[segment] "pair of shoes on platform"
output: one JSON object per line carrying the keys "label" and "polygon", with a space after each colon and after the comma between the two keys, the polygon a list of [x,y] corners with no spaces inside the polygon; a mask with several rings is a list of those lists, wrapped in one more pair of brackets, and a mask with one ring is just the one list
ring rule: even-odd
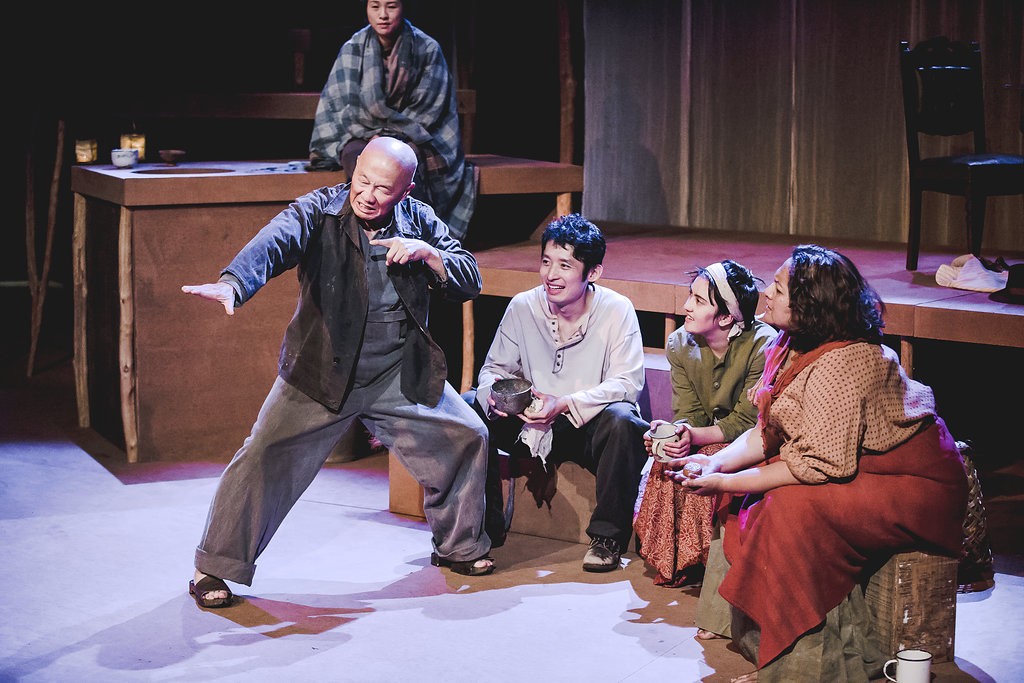
{"label": "pair of shoes on platform", "polygon": [[431,555],[431,563],[433,566],[446,567],[455,573],[468,576],[481,576],[489,574],[493,572],[495,568],[494,559],[487,555],[482,556],[473,560],[461,561],[455,561],[440,557],[435,551]]}
{"label": "pair of shoes on platform", "polygon": [[[222,579],[207,574],[197,582],[189,580],[189,593],[200,608],[223,608],[232,605],[234,597],[230,589]],[[218,591],[226,591],[226,597],[211,598],[208,594]]]}
{"label": "pair of shoes on platform", "polygon": [[620,568],[621,548],[616,540],[608,537],[600,536],[593,536],[589,548],[583,560],[583,570],[591,572],[605,572]]}

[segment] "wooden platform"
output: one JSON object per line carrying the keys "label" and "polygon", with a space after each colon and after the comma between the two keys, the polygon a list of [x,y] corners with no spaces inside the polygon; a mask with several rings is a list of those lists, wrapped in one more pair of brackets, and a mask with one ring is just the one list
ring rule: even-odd
{"label": "wooden platform", "polygon": [[[320,96],[318,92],[145,95],[134,93],[125,101],[108,103],[112,110],[131,120],[160,119],[191,119],[292,120],[313,122]],[[583,192],[583,167],[579,165],[490,154],[473,154],[473,131],[476,112],[476,91],[461,88],[456,93],[466,160],[478,169],[478,195],[556,194],[555,216],[571,211],[572,194]],[[242,201],[249,193],[244,184],[225,180],[206,184],[208,191],[200,203],[216,203],[218,195],[231,202]],[[279,186],[280,200],[289,201],[303,192],[296,189],[304,184],[301,180]],[[324,186],[347,181],[343,171],[321,172]],[[250,179],[258,185],[281,181],[280,176],[272,179],[255,177]],[[132,207],[127,198],[104,198],[116,203]],[[267,187],[256,187],[256,193],[265,197]],[[274,167],[265,170],[275,173]]]}
{"label": "wooden platform", "polygon": [[[817,241],[850,257],[886,303],[886,332],[901,339],[901,356],[905,367],[911,372],[914,339],[929,339],[1024,348],[1024,306],[993,301],[989,294],[942,287],[935,282],[935,273],[939,265],[950,262],[960,253],[922,250],[918,271],[905,271],[905,245],[821,239]],[[682,313],[693,269],[728,257],[743,264],[767,284],[796,244],[815,242],[815,238],[738,233],[680,228],[643,227],[602,223],[608,244],[601,283],[631,298],[637,310],[666,315],[665,332],[677,328],[675,316]],[[483,276],[483,295],[508,297],[539,284],[540,243],[531,241],[479,251],[476,255]],[[471,349],[465,349],[464,366],[475,367]],[[1024,254],[1004,254],[1008,262],[1024,261]],[[472,311],[467,312],[467,322],[472,322]]]}

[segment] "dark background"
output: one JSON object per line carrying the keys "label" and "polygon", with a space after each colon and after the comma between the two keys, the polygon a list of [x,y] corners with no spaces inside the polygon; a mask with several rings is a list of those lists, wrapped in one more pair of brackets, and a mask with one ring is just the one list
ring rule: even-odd
{"label": "dark background", "polygon": [[[148,5],[89,4],[57,9],[44,3],[29,9],[27,20],[12,28],[4,45],[9,101],[7,144],[1,147],[5,170],[3,222],[8,248],[0,252],[0,304],[6,328],[0,335],[0,352],[12,364],[27,357],[30,333],[30,299],[27,287],[26,219],[28,189],[34,194],[35,263],[42,266],[59,121],[64,121],[63,169],[58,182],[51,265],[37,368],[70,356],[72,347],[71,266],[72,199],[70,176],[76,138],[98,140],[98,163],[106,163],[122,132],[144,132],[148,160],[155,160],[157,149],[185,149],[189,161],[307,158],[312,121],[132,117],[131,104],[151,97],[268,92],[320,92],[342,43],[367,23],[363,0],[328,3],[292,2],[261,11],[249,5],[244,13],[200,6],[161,4]],[[461,86],[478,92],[472,151],[558,161],[560,120],[558,21],[555,2],[535,0],[500,5],[478,0],[406,0],[406,18],[440,42]],[[480,197],[474,219],[476,240],[466,238],[467,248],[525,240],[551,209],[551,197]],[[580,5],[570,1],[577,70],[582,63],[582,21]],[[576,132],[582,134],[582,73],[577,74]],[[302,83],[295,82],[295,53],[298,46],[305,51]]]}

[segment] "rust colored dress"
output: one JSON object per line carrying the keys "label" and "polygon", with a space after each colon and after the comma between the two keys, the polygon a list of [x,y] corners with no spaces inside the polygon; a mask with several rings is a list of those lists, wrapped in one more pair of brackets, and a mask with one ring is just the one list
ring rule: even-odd
{"label": "rust colored dress", "polygon": [[[804,354],[786,369],[779,369],[785,354],[784,340],[769,352],[758,396],[766,461],[783,460],[801,484],[771,488],[759,501],[726,518],[723,550],[730,566],[717,592],[732,606],[749,617],[760,632],[756,656],[758,668],[784,660],[789,647],[820,624],[862,580],[866,572],[896,552],[914,549],[956,557],[962,547],[962,522],[967,499],[967,481],[962,460],[951,435],[935,412],[931,389],[906,377],[894,352],[884,346],[859,342],[832,342]],[[852,658],[858,650],[848,642],[816,652],[817,658]],[[856,629],[844,627],[846,636],[853,639]],[[766,569],[779,579],[765,581]],[[741,638],[733,624],[733,639]]]}

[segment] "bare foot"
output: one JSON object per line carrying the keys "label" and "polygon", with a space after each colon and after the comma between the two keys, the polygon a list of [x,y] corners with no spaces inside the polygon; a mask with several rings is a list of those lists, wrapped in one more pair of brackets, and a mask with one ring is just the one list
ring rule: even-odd
{"label": "bare foot", "polygon": [[486,570],[493,571],[495,564],[494,560],[490,557],[486,557],[477,560],[473,565],[474,569],[479,570]]}
{"label": "bare foot", "polygon": [[697,634],[693,637],[697,640],[704,641],[718,639],[726,639],[725,636],[720,635],[704,629],[698,629]]}
{"label": "bare foot", "polygon": [[758,677],[758,670],[753,671],[735,678],[731,679],[731,683],[753,683],[757,681]]}

